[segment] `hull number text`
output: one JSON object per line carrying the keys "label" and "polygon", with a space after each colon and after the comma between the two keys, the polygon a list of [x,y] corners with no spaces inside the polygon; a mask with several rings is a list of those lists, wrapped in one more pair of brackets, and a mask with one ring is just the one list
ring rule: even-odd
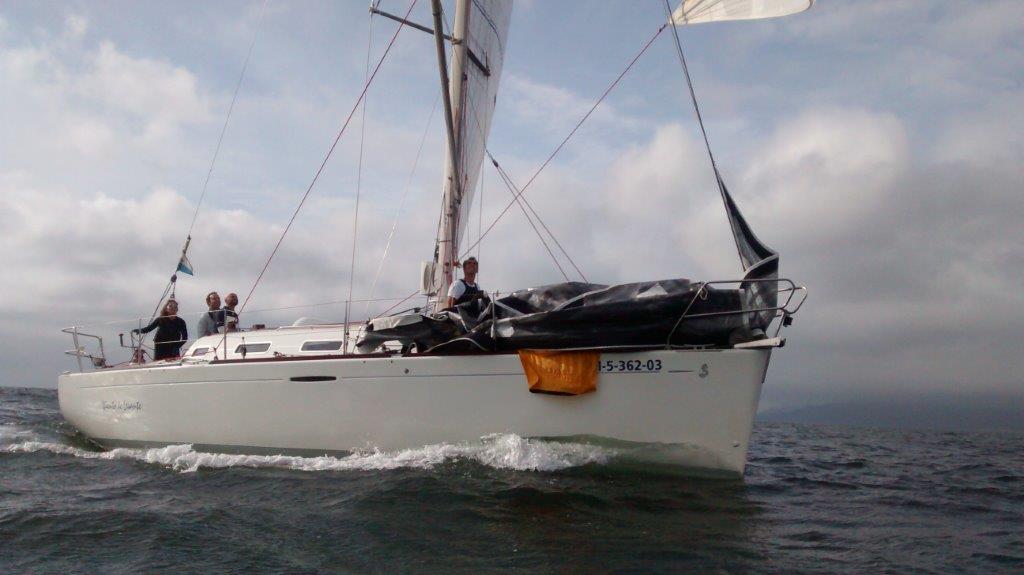
{"label": "hull number text", "polygon": [[660,372],[662,369],[662,361],[659,359],[650,359],[646,360],[603,360],[599,362],[599,372],[603,373],[622,372]]}

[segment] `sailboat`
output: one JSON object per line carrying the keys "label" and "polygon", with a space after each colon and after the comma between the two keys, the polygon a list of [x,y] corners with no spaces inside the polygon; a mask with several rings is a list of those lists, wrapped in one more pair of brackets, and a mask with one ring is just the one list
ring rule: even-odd
{"label": "sailboat", "polygon": [[[499,432],[543,440],[605,443],[624,453],[703,472],[743,475],[755,415],[772,352],[786,343],[780,334],[802,304],[807,291],[778,275],[779,255],[756,237],[715,169],[715,175],[744,272],[739,279],[723,281],[658,280],[616,285],[570,282],[530,288],[445,307],[445,296],[455,277],[472,197],[483,160],[497,97],[512,8],[512,0],[457,0],[451,36],[445,34],[440,0],[433,0],[434,27],[419,25],[393,15],[384,15],[435,35],[446,122],[446,155],[442,205],[433,261],[424,264],[420,292],[434,298],[431,309],[416,309],[363,321],[247,330],[200,337],[178,359],[107,366],[101,357],[92,371],[82,369],[84,333],[70,327],[80,371],[58,377],[60,411],[71,424],[101,447],[153,447],[187,443],[202,451],[257,453],[341,454],[364,449],[396,450],[432,444],[472,442]],[[668,27],[718,21],[782,16],[808,9],[812,0],[685,0],[669,17]]]}

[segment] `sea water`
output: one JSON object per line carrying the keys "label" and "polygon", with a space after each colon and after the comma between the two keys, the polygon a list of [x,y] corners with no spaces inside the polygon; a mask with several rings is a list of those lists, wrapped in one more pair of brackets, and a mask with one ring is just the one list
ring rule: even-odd
{"label": "sea water", "polygon": [[615,448],[528,439],[499,433],[470,443],[433,445],[388,453],[369,451],[342,457],[247,456],[197,452],[187,444],[154,449],[96,450],[62,420],[53,390],[0,388],[0,573],[345,573],[439,572],[600,573],[705,572],[762,573],[1024,573],[1024,438],[1021,434],[886,430],[770,423],[756,424],[744,480],[686,478],[622,462]]}

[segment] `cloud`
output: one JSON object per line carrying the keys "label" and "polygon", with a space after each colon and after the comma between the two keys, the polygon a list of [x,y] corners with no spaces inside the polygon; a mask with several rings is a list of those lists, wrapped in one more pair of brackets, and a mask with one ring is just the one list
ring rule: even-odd
{"label": "cloud", "polygon": [[[0,286],[0,312],[12,315],[63,314],[67,321],[94,321],[136,312],[160,292],[176,261],[194,205],[174,190],[160,187],[134,199],[117,199],[100,193],[88,198],[69,192],[35,190],[24,183],[0,180],[0,210],[4,215],[3,224],[13,240],[0,247],[0,258],[18,272]],[[337,222],[352,222],[352,202],[314,199],[284,242],[252,303],[264,306],[339,300],[339,286],[347,283],[351,236],[350,228]],[[269,221],[242,209],[207,209],[193,233],[194,239],[189,256],[197,272],[196,278],[182,277],[180,288],[187,301],[201,301],[201,294],[211,286],[247,292],[284,227],[279,219]],[[363,248],[357,262],[361,274],[356,288],[364,295],[369,289],[365,271],[375,268],[383,247],[380,241],[390,229],[390,217],[373,216],[374,210],[368,210],[359,218]],[[399,250],[391,254],[390,267],[417,268],[416,261]],[[403,287],[387,276],[379,293],[397,294]],[[196,308],[185,302],[183,308]]]}
{"label": "cloud", "polygon": [[70,14],[65,17],[65,30],[68,35],[73,38],[80,38],[85,34],[88,29],[88,19],[83,16],[75,14]]}
{"label": "cloud", "polygon": [[74,91],[83,95],[105,112],[119,115],[137,127],[136,136],[147,142],[164,142],[184,126],[210,121],[212,117],[207,99],[198,92],[196,77],[187,70],[167,63],[149,59],[132,57],[122,53],[109,41],[103,41],[95,53],[90,55],[85,72],[75,79]]}
{"label": "cloud", "polygon": [[[521,74],[509,73],[502,80],[502,101],[510,103],[504,108],[519,119],[541,129],[561,136],[574,126],[576,122],[586,114],[594,104],[596,98],[585,98],[563,87],[542,83]],[[639,123],[637,119],[624,115],[609,103],[603,101],[595,110],[588,122],[589,126],[598,125],[608,128],[628,129],[637,127]]]}
{"label": "cloud", "polygon": [[[48,36],[29,44],[0,41],[0,90],[5,94],[0,119],[4,127],[4,137],[0,139],[0,156],[4,157],[3,172],[15,167],[35,175],[37,185],[100,186],[113,190],[137,188],[138,182],[127,183],[136,178],[151,186],[152,173],[162,164],[174,161],[179,167],[190,154],[182,129],[212,125],[211,98],[200,91],[195,74],[164,61],[132,56],[119,50],[113,43],[105,40],[96,45],[85,44],[82,35],[57,38]],[[68,27],[84,27],[84,18],[70,17]]]}
{"label": "cloud", "polygon": [[824,109],[805,112],[781,126],[761,147],[761,152],[745,172],[738,196],[749,199],[751,211],[765,214],[782,233],[782,240],[791,243],[813,237],[830,237],[841,242],[861,235],[865,221],[874,216],[892,199],[893,185],[908,168],[910,157],[907,139],[902,123],[895,116],[858,109]]}
{"label": "cloud", "polygon": [[1024,116],[1020,112],[1024,99],[1024,91],[1019,90],[992,93],[985,104],[951,119],[943,128],[933,145],[932,153],[942,162],[962,162],[999,169],[1015,169],[1019,172],[1024,171],[1019,161],[1024,155],[1024,143],[1020,137],[1024,130]]}

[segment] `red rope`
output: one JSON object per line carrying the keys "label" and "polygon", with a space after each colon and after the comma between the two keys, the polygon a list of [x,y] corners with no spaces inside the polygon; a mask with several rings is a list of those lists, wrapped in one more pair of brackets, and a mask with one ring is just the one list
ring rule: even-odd
{"label": "red rope", "polygon": [[655,41],[668,25],[667,23],[661,26],[634,57],[627,66],[609,86],[589,110],[535,172],[515,197],[505,207],[493,221],[476,242],[466,249],[460,259],[470,253],[491,230],[515,203],[519,196],[523,195],[537,177],[549,164],[609,94]]}
{"label": "red rope", "polygon": [[[276,254],[289,230],[322,173],[328,161],[364,98],[371,84],[404,26],[403,21],[396,30],[372,73],[366,81],[355,103],[325,156],[314,177],[304,194],[252,287],[239,309],[239,313],[243,311]],[[407,20],[417,0],[413,0],[403,19]]]}

